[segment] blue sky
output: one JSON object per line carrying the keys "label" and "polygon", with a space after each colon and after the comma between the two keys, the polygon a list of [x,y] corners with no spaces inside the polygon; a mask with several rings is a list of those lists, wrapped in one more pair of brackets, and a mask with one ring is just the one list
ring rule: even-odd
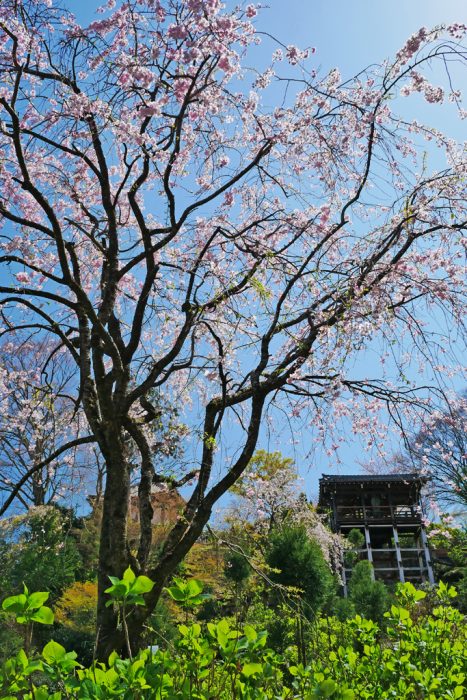
{"label": "blue sky", "polygon": [[263,10],[261,21],[268,25],[272,33],[286,37],[299,44],[309,44],[317,47],[317,57],[324,67],[340,66],[343,73],[353,73],[370,63],[379,63],[385,58],[394,54],[407,37],[422,26],[430,27],[443,23],[467,21],[467,3],[463,0],[358,0],[289,0],[270,0],[268,9]]}
{"label": "blue sky", "polygon": [[[315,66],[325,73],[334,66],[338,66],[343,77],[348,78],[367,66],[393,56],[409,36],[423,26],[432,27],[442,23],[467,22],[467,0],[270,0],[261,11],[257,19],[257,28],[278,37],[284,44],[296,44],[302,47],[316,47]],[[296,431],[294,445],[285,420],[282,435],[273,437],[264,429],[260,447],[273,450],[278,449],[295,458],[306,483],[307,494],[316,496],[318,479],[322,471],[330,471],[336,467],[323,456],[316,463],[307,457],[309,436],[306,431]],[[421,121],[425,119],[455,138],[465,139],[465,122],[460,122],[452,106],[428,107],[421,99],[414,97],[400,105],[404,113]],[[343,463],[337,470],[341,473],[359,471],[358,463],[363,458],[361,445],[352,442],[349,435],[349,444],[341,455]],[[100,4],[99,0],[70,0],[66,4],[83,24],[92,19],[94,8]],[[263,47],[252,58],[262,63],[275,47],[265,36]],[[356,369],[363,363],[373,363],[376,370],[377,349],[375,348],[371,359],[371,351],[362,358],[357,358]],[[460,391],[464,386],[458,381],[457,387]]]}
{"label": "blue sky", "polygon": [[[276,36],[285,44],[292,43],[303,46],[313,46],[317,48],[316,61],[326,70],[338,65],[344,75],[349,76],[367,65],[380,62],[395,53],[409,36],[422,26],[432,27],[442,23],[467,22],[467,0],[270,0],[263,3],[263,7],[257,19],[257,27]],[[82,22],[91,20],[94,8],[101,4],[100,0],[70,0],[64,4],[72,10]]]}

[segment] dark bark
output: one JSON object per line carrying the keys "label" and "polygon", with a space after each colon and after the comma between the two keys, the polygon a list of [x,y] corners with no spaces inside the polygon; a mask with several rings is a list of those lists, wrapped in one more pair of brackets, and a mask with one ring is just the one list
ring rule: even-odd
{"label": "dark bark", "polygon": [[[202,465],[197,487],[192,497],[187,504],[184,512],[168,536],[157,564],[148,573],[154,582],[154,588],[146,597],[146,606],[135,609],[128,620],[128,629],[133,651],[135,651],[144,645],[144,625],[156,606],[166,582],[199,538],[211,515],[213,507],[222,494],[239,478],[248,465],[256,447],[260,426],[265,397],[259,389],[253,400],[247,435],[243,449],[237,460],[226,475],[212,490],[205,493],[208,483],[214,455],[214,446],[210,438],[214,438],[216,433],[216,415],[223,410],[216,402],[209,404],[206,409],[205,432],[205,443],[203,453]],[[123,638],[119,642],[123,646]]]}
{"label": "dark bark", "polygon": [[[19,306],[38,317],[38,327],[67,349],[80,373],[75,405],[84,409],[92,434],[72,441],[26,472],[12,489],[0,511],[4,513],[25,484],[65,450],[87,442],[98,442],[106,467],[99,562],[98,657],[105,660],[111,650],[124,651],[124,637],[113,609],[105,606],[109,575],[121,577],[130,562],[136,573],[146,573],[156,582],[145,607],[130,611],[128,623],[133,648],[141,645],[144,626],[169,578],[201,534],[216,502],[242,475],[256,446],[265,396],[281,391],[294,396],[327,397],[340,374],[325,364],[323,374],[303,375],[299,384],[294,384],[294,375],[312,353],[312,347],[321,330],[334,328],[344,321],[356,301],[358,315],[374,322],[374,305],[361,305],[397,268],[418,237],[429,236],[439,230],[462,231],[466,221],[444,223],[442,215],[432,224],[417,218],[417,198],[438,187],[441,213],[449,204],[455,171],[443,171],[407,190],[405,210],[400,212],[401,192],[393,202],[395,222],[385,225],[358,260],[344,259],[325,274],[322,292],[314,293],[293,311],[298,283],[310,275],[321,277],[327,249],[339,242],[339,232],[350,223],[354,203],[366,207],[363,198],[373,174],[380,174],[382,162],[392,166],[390,131],[377,120],[395,86],[413,67],[438,55],[432,51],[396,73],[389,67],[373,104],[352,105],[368,125],[358,137],[360,144],[366,139],[366,154],[362,152],[361,167],[349,159],[350,172],[362,168],[343,203],[312,247],[307,234],[315,234],[315,216],[290,231],[285,201],[274,215],[260,204],[243,228],[214,226],[210,237],[186,268],[174,266],[182,316],[178,330],[161,356],[147,355],[142,338],[148,323],[157,335],[158,289],[165,284],[168,267],[157,282],[159,253],[186,235],[184,227],[222,200],[223,194],[257,177],[272,179],[293,202],[297,191],[269,174],[269,153],[273,172],[282,147],[282,125],[258,141],[254,155],[247,149],[229,176],[222,174],[208,194],[189,200],[171,185],[175,165],[184,143],[184,121],[190,122],[189,109],[216,80],[217,56],[204,58],[190,77],[192,82],[176,114],[167,115],[167,136],[161,136],[160,147],[168,156],[163,172],[153,168],[152,155],[145,144],[132,160],[123,140],[125,172],[116,190],[110,165],[115,163],[115,136],[92,106],[76,121],[80,137],[75,141],[68,114],[50,130],[47,118],[30,130],[23,116],[23,76],[31,76],[43,86],[43,101],[59,87],[65,98],[82,95],[74,64],[61,71],[53,60],[39,64],[31,57],[20,63],[17,50],[19,40],[10,27],[1,26],[12,43],[10,64],[1,65],[13,94],[0,99],[8,121],[1,138],[11,139],[11,151],[5,150],[19,188],[27,192],[41,215],[31,220],[29,209],[0,200],[0,217],[49,241],[57,262],[55,272],[27,256],[5,255],[0,260],[4,265],[21,265],[47,279],[50,288],[0,286],[1,304]],[[152,526],[151,482],[168,480],[153,470],[153,453],[133,415],[136,402],[146,409],[149,392],[167,385],[172,375],[196,365],[206,327],[218,348],[219,392],[207,407],[202,442],[203,453],[196,485],[184,511],[168,535],[157,564],[150,564]],[[224,366],[222,335],[218,333],[212,312],[247,292],[258,269],[272,272],[269,249],[249,245],[266,221],[285,235],[280,250],[274,250],[275,261],[286,260],[282,291],[274,284],[275,305],[262,339],[253,331],[260,357],[257,366],[235,384]],[[99,202],[73,189],[68,190],[69,203],[80,204],[72,218],[63,217],[62,205],[30,164],[43,157],[44,145],[63,158],[64,173],[73,161],[92,178],[92,193],[100,192]],[[216,482],[212,477],[215,442],[225,410],[251,403],[251,415],[240,457]],[[244,269],[234,265],[234,277],[212,295],[211,276],[202,271],[210,248],[222,243],[246,252]],[[128,549],[127,523],[130,488],[130,469],[125,447],[127,432],[138,450],[141,475],[139,490],[140,536],[136,557]],[[83,234],[100,258],[100,285],[89,294],[81,278],[88,261],[80,258]],[[389,387],[383,391],[378,383],[345,380],[341,382],[352,391],[392,401],[408,401]],[[164,224],[156,228],[140,204],[155,183],[165,201],[160,212]],[[132,312],[116,303],[126,295],[118,286],[132,270],[142,285]],[[353,103],[338,102],[328,112],[318,110],[314,124],[324,142],[328,127],[333,135],[341,106]],[[98,93],[118,110],[122,86],[113,94],[113,60],[109,55],[107,79],[100,81]],[[403,295],[388,293],[386,313],[398,311],[429,291],[412,290]],[[37,14],[24,12],[13,0],[5,0],[21,26]],[[76,41],[75,61],[79,59],[83,37],[66,37],[70,47]],[[40,20],[35,32],[47,43],[46,25]],[[447,45],[438,57],[463,55]],[[152,131],[149,117],[143,120],[139,134]],[[220,144],[204,132],[202,138],[218,149]],[[283,356],[274,358],[279,342],[285,342]],[[128,203],[135,221],[121,216]],[[162,83],[173,80],[164,67]],[[295,263],[302,237],[306,244]],[[380,160],[384,142],[388,161]],[[14,310],[11,327],[19,322]],[[133,230],[128,248],[128,228]],[[451,210],[456,211],[456,193]]]}
{"label": "dark bark", "polygon": [[129,563],[129,553],[127,539],[127,523],[130,488],[130,477],[129,466],[125,457],[125,450],[121,430],[107,431],[109,438],[109,447],[105,450],[106,468],[106,482],[103,499],[103,507],[100,538],[98,580],[97,631],[97,643],[96,647],[98,659],[106,660],[111,651],[122,649],[124,641],[122,631],[117,628],[117,615],[112,606],[106,607],[106,603],[109,599],[104,592],[110,585],[109,576],[116,576],[121,578]]}
{"label": "dark bark", "polygon": [[152,540],[152,526],[153,510],[151,502],[151,490],[153,482],[154,470],[150,447],[142,431],[134,421],[127,419],[125,423],[129,433],[133,439],[137,446],[141,456],[141,473],[138,493],[140,528],[140,533],[137,560],[141,570],[145,569],[150,555]]}
{"label": "dark bark", "polygon": [[34,506],[43,506],[45,503],[45,491],[43,477],[43,471],[36,472],[31,480],[31,485],[33,498],[32,501]]}

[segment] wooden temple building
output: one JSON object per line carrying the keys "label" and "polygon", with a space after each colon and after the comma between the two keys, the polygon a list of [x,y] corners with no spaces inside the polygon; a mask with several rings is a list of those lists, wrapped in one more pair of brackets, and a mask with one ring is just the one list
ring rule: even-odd
{"label": "wooden temple building", "polygon": [[[360,559],[367,559],[372,563],[375,578],[390,583],[410,581],[415,584],[424,582],[435,583],[422,512],[420,494],[425,479],[417,474],[403,474],[375,475],[325,475],[320,479],[319,498],[319,509],[328,513],[331,529],[345,536],[353,529],[358,529],[364,537],[364,544],[358,553]],[[344,563],[342,576],[345,596],[352,565]]]}

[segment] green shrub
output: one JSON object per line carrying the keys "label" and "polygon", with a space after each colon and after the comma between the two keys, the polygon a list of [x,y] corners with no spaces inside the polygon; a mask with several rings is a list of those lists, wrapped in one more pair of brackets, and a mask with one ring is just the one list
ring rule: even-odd
{"label": "green shrub", "polygon": [[316,542],[308,537],[305,527],[301,526],[286,526],[273,532],[270,539],[270,548],[266,558],[268,564],[274,571],[270,575],[272,580],[284,586],[296,589],[298,601],[301,601],[304,614],[309,619],[313,618],[322,606],[326,597],[334,589],[334,581],[328,565],[325,560],[320,547]]}
{"label": "green shrub", "polygon": [[248,579],[252,571],[249,563],[245,556],[239,552],[233,551],[228,551],[225,556],[224,574],[227,579],[237,584],[242,584]]}
{"label": "green shrub", "polygon": [[[289,658],[268,648],[266,633],[246,624],[237,629],[224,618],[216,623],[179,625],[177,636],[166,649],[154,645],[125,660],[113,652],[105,663],[96,662],[87,667],[79,663],[75,652],[69,652],[57,641],[49,641],[38,655],[21,651],[4,663],[0,670],[0,699],[5,700],[104,700],[112,698],[127,700],[311,700],[316,697],[337,700],[377,699],[384,700],[461,700],[465,695],[465,665],[467,657],[467,632],[461,613],[450,605],[457,592],[452,588],[441,583],[435,593],[439,604],[428,614],[424,605],[426,594],[408,583],[398,586],[395,604],[385,613],[383,626],[357,615],[352,620],[343,622],[334,617],[319,617],[314,624],[314,639],[308,664],[292,663]],[[26,592],[21,600],[6,599],[5,611],[27,626],[35,617],[40,624],[48,623],[50,615],[38,614],[46,594]],[[127,571],[125,575],[125,590],[116,579],[111,594],[114,602],[131,615],[130,600],[138,604],[148,584]],[[201,595],[198,583],[183,582],[180,578],[173,589],[174,599],[180,598],[183,607]]]}
{"label": "green shrub", "polygon": [[71,524],[71,515],[54,506],[43,506],[30,509],[25,515],[2,521],[0,532],[0,551],[2,559],[2,567],[0,573],[0,580],[3,590],[10,590],[20,593],[24,582],[31,591],[46,587],[50,594],[51,601],[55,601],[68,586],[72,585],[75,580],[76,573],[81,565],[81,561],[75,541],[70,534]]}
{"label": "green shrub", "polygon": [[357,563],[353,568],[349,583],[349,601],[352,605],[355,612],[363,617],[367,618],[379,623],[383,621],[383,616],[389,605],[390,594],[383,582],[373,580],[373,567],[369,561],[364,560]]}

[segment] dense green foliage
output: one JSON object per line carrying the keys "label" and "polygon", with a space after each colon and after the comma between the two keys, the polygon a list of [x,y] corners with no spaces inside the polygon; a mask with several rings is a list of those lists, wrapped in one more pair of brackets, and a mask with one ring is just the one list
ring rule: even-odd
{"label": "dense green foliage", "polygon": [[[362,533],[354,530],[345,557],[352,568],[346,600],[338,595],[339,582],[332,574],[321,547],[306,528],[282,512],[267,533],[240,528],[222,532],[225,544],[199,543],[170,582],[147,627],[144,651],[136,651],[125,624],[152,588],[152,581],[127,569],[122,578],[109,580],[109,605],[115,606],[126,641],[124,659],[114,654],[104,663],[94,662],[96,585],[92,574],[95,560],[92,528],[54,507],[37,509],[3,529],[1,540],[5,564],[0,575],[4,593],[0,618],[0,700],[67,700],[121,698],[125,700],[263,700],[359,699],[460,700],[465,694],[465,651],[467,635],[463,617],[465,610],[465,532],[441,525],[430,533],[438,573],[446,573],[448,582],[459,586],[459,597],[449,585],[417,592],[410,583],[399,587],[394,596],[381,582],[375,581],[368,561],[358,561]],[[49,605],[56,611],[53,622]],[[44,588],[44,593],[29,592]]]}
{"label": "dense green foliage", "polygon": [[[74,519],[69,511],[52,506],[33,507],[25,514],[0,521],[0,590],[19,595],[23,593],[24,584],[31,591],[44,590],[48,592],[50,601],[54,606],[65,591],[78,580],[84,563],[79,553],[77,541],[73,535]],[[0,611],[0,660],[17,651],[21,645],[21,636],[2,611]],[[80,648],[80,634],[67,634],[66,628],[57,630],[56,638]],[[43,643],[48,640],[48,630],[44,631],[36,627],[31,643]],[[88,647],[92,649],[94,634],[86,636]]]}
{"label": "dense green foliage", "polygon": [[51,506],[44,506],[32,509],[24,515],[3,522],[0,531],[0,551],[2,562],[0,581],[3,590],[20,591],[24,583],[32,590],[38,590],[46,584],[52,600],[56,600],[66,588],[76,580],[82,561],[78,551],[76,540],[71,534],[72,524],[72,516],[68,511]]}
{"label": "dense green foliage", "polygon": [[428,531],[430,539],[430,545],[433,551],[434,569],[437,577],[455,586],[458,594],[454,605],[467,615],[467,527],[459,528],[453,528],[447,524],[450,520],[449,516],[443,516],[440,524],[429,526]]}
{"label": "dense green foliage", "polygon": [[224,574],[227,579],[238,585],[241,584],[247,580],[251,573],[251,568],[245,556],[236,551],[227,551],[225,558]]}
{"label": "dense green foliage", "polygon": [[372,569],[371,562],[364,560],[359,562],[353,567],[352,574],[349,581],[349,595],[348,600],[353,606],[354,611],[367,618],[377,622],[381,622],[384,614],[387,609],[389,601],[389,592],[385,585],[380,581],[373,580]]}
{"label": "dense green foliage", "polygon": [[309,538],[304,526],[287,526],[273,532],[270,538],[270,548],[267,554],[266,560],[269,566],[274,570],[271,574],[271,579],[284,586],[296,588],[302,592],[299,598],[302,603],[304,613],[307,618],[313,617],[320,608],[333,585],[331,573],[318,544]]}
{"label": "dense green foliage", "polygon": [[[281,655],[269,648],[266,634],[247,624],[237,629],[225,619],[203,625],[196,623],[179,625],[177,638],[166,649],[151,647],[140,652],[136,657],[123,659],[113,653],[106,664],[96,662],[87,668],[78,663],[76,655],[54,641],[48,642],[39,654],[29,655],[23,650],[3,664],[0,674],[0,697],[4,700],[47,700],[121,698],[125,700],[264,700],[328,698],[338,700],[398,698],[402,699],[459,700],[465,696],[465,673],[467,632],[460,612],[449,605],[456,592],[442,583],[436,592],[437,604],[431,611],[424,606],[426,594],[405,583],[399,587],[397,604],[391,606],[381,627],[372,621],[358,616],[345,624],[334,618],[322,618],[316,621],[313,650],[308,665],[294,663],[294,652],[291,648]],[[125,580],[128,586],[113,583],[112,599],[120,605],[131,596],[139,597],[148,585],[127,571]],[[181,606],[188,607],[201,592],[198,583],[183,586],[181,579],[172,592],[174,599],[181,598]],[[4,606],[20,621],[30,601],[32,610],[47,599],[43,594],[26,594],[20,610],[9,598]],[[36,620],[45,624],[51,620],[45,618]]]}

